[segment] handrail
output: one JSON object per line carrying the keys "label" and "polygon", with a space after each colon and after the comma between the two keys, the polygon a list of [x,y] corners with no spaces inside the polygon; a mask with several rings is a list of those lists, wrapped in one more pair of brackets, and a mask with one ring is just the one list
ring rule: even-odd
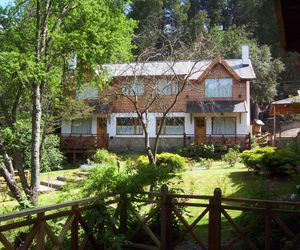
{"label": "handrail", "polygon": [[88,197],[90,198],[85,198],[73,201],[69,201],[53,205],[50,205],[36,208],[28,209],[16,212],[13,212],[2,215],[0,215],[0,222],[21,217],[28,216],[33,214],[42,213],[49,211],[66,207],[79,205],[83,205],[99,200],[99,197]]}

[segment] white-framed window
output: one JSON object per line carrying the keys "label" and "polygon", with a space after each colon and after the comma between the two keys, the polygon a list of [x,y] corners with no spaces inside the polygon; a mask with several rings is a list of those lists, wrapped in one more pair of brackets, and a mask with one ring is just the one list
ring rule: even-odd
{"label": "white-framed window", "polygon": [[215,98],[224,97],[232,97],[232,78],[207,78],[209,79],[205,79],[205,97],[217,97]]}
{"label": "white-framed window", "polygon": [[175,95],[179,92],[179,83],[175,81],[159,80],[157,83],[157,90],[159,94],[164,96]]}
{"label": "white-framed window", "polygon": [[[183,135],[184,131],[184,117],[167,117],[164,122],[161,132],[162,135]],[[156,121],[156,133],[158,133],[159,127],[160,127],[162,122],[162,118],[157,118]]]}
{"label": "white-framed window", "polygon": [[126,96],[143,96],[145,94],[145,90],[144,85],[142,82],[136,82],[132,83],[126,83],[122,88],[122,94]]}
{"label": "white-framed window", "polygon": [[121,117],[119,117],[115,119],[117,119],[116,132],[117,135],[142,135],[143,133],[143,129],[140,120],[137,118],[131,118],[125,117],[127,118]]}
{"label": "white-framed window", "polygon": [[71,133],[78,134],[91,134],[92,132],[92,119],[80,119],[76,120],[73,120],[71,126]]}
{"label": "white-framed window", "polygon": [[234,117],[212,117],[212,134],[215,135],[235,135],[236,133],[236,118]]}
{"label": "white-framed window", "polygon": [[86,99],[97,99],[98,97],[98,87],[94,86],[82,86],[77,90],[76,94],[76,98],[79,100]]}

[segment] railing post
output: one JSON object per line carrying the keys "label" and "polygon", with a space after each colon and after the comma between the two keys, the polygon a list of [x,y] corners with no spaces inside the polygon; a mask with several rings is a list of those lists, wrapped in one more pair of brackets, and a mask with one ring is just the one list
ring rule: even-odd
{"label": "railing post", "polygon": [[210,198],[209,203],[209,218],[208,239],[208,249],[211,250],[219,250],[221,247],[221,199],[222,193],[220,188],[216,188],[214,191],[214,195]]}
{"label": "railing post", "polygon": [[160,212],[161,218],[160,217],[161,223],[161,235],[160,250],[172,250],[172,241],[171,236],[172,232],[171,215],[171,198],[168,193],[168,187],[165,183],[161,188]]}
{"label": "railing post", "polygon": [[76,205],[74,206],[72,206],[72,212],[75,216],[74,220],[72,221],[71,230],[71,249],[77,250],[78,248],[78,233],[79,229],[78,225],[77,210],[78,206]]}
{"label": "railing post", "polygon": [[44,222],[45,224],[44,217],[44,212],[42,213],[38,213],[37,216],[37,220],[39,225],[39,229],[36,235],[37,245],[37,249],[40,250],[44,250],[45,248],[45,233]]}
{"label": "railing post", "polygon": [[186,133],[184,131],[183,136],[183,146],[185,149],[186,145]]}
{"label": "railing post", "polygon": [[127,195],[125,194],[120,194],[120,204],[119,202],[120,210],[120,230],[119,228],[120,233],[125,235],[127,232],[127,228],[128,210],[128,202]]}
{"label": "railing post", "polygon": [[264,244],[264,248],[265,250],[269,250],[271,246],[270,247],[271,235],[271,207],[269,204],[267,208],[266,207],[265,222],[265,233]]}

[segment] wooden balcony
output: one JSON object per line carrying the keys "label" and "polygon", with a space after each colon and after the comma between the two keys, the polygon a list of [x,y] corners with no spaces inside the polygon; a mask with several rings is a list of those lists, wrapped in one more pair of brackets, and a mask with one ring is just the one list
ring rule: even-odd
{"label": "wooden balcony", "polygon": [[63,153],[83,153],[83,154],[87,153],[87,154],[95,152],[98,148],[107,148],[108,139],[106,134],[60,134],[60,148]]}

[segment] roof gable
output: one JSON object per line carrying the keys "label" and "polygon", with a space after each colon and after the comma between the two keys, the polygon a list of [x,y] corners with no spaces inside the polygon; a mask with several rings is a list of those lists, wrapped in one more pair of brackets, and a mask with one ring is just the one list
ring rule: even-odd
{"label": "roof gable", "polygon": [[210,64],[203,72],[199,77],[197,80],[199,81],[203,81],[206,76],[211,72],[216,65],[221,64],[225,69],[232,77],[238,81],[242,80],[241,79],[241,78],[232,68],[226,61],[222,59],[220,55],[218,55]]}

